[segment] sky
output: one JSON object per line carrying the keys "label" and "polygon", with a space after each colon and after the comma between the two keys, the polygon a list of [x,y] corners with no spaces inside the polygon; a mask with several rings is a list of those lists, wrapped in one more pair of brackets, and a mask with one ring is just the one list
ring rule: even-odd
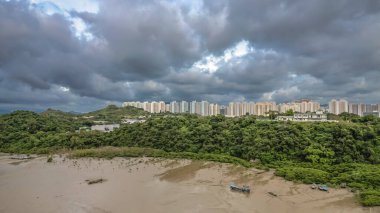
{"label": "sky", "polygon": [[140,101],[205,100],[222,104],[232,101],[274,101],[278,103],[307,98],[325,103],[334,98],[343,98],[356,103],[380,103],[380,1],[366,0],[357,1],[339,0],[265,0],[93,0],[0,0],[0,113],[21,109],[40,111],[51,108],[67,111],[86,112],[112,104],[120,104],[124,101]]}

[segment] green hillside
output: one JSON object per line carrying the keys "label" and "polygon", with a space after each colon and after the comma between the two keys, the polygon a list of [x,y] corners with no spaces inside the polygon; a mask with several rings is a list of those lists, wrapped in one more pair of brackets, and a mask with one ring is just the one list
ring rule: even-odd
{"label": "green hillside", "polygon": [[86,117],[90,119],[91,120],[101,120],[111,122],[115,122],[119,123],[123,118],[137,118],[141,116],[146,116],[150,114],[142,109],[141,109],[129,106],[125,107],[118,107],[114,105],[110,105],[100,110],[99,110],[91,112],[81,115],[82,118]]}

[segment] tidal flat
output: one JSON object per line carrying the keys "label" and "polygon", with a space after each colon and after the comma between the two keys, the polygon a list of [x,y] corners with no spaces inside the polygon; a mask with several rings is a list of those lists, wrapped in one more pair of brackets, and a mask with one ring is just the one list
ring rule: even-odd
{"label": "tidal flat", "polygon": [[[47,156],[37,156],[33,159],[23,160],[10,159],[9,155],[3,153],[0,157],[0,212],[100,212],[192,212],[297,212],[380,212],[380,207],[363,207],[358,204],[353,193],[345,189],[332,189],[328,192],[314,190],[308,185],[291,182],[275,176],[273,171],[266,171],[229,164],[213,162],[184,160],[173,160],[153,158],[116,158],[109,160],[105,159],[87,158],[71,159],[56,155],[51,163],[47,162]],[[231,191],[227,185],[232,182],[241,185],[248,185],[251,189],[251,193],[247,194]],[[95,184],[88,184],[89,180],[103,179]],[[273,196],[269,192],[274,193],[278,196]]]}

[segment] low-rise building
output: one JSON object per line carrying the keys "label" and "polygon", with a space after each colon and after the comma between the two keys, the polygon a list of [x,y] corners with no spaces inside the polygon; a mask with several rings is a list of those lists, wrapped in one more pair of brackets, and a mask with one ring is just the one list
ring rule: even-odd
{"label": "low-rise building", "polygon": [[122,119],[121,122],[123,124],[129,124],[138,123],[142,123],[146,121],[142,119]]}
{"label": "low-rise building", "polygon": [[376,117],[380,117],[380,112],[378,111],[373,111],[371,112],[363,112],[363,116],[370,115],[374,115]]}
{"label": "low-rise building", "polygon": [[276,119],[280,121],[300,121],[311,122],[315,121],[322,122],[328,121],[327,118],[327,114],[326,114],[321,111],[319,111],[315,112],[301,113],[296,113],[292,116],[278,116]]}
{"label": "low-rise building", "polygon": [[115,129],[120,127],[120,124],[106,124],[102,125],[95,125],[91,126],[91,130],[94,131],[109,132],[113,131]]}
{"label": "low-rise building", "polygon": [[85,127],[80,127],[78,130],[74,131],[78,133],[82,132],[86,132],[91,130],[91,128],[87,126],[83,126]]}

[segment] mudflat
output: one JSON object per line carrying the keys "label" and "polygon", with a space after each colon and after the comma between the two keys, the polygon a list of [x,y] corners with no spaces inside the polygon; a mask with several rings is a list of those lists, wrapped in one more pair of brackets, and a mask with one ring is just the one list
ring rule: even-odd
{"label": "mudflat", "polygon": [[[378,207],[365,208],[360,206],[354,198],[354,194],[344,189],[331,189],[329,193],[311,189],[308,185],[290,182],[273,175],[273,171],[263,171],[252,168],[248,169],[233,165],[220,163],[182,160],[170,160],[147,158],[116,158],[111,160],[86,158],[78,159],[68,159],[64,157],[55,156],[52,163],[46,163],[47,157],[38,157],[28,160],[18,160],[10,159],[8,155],[1,154],[0,159],[0,212],[96,212],[163,212],[263,212],[305,212],[309,213],[318,212],[380,212]],[[243,185],[249,185],[252,193],[246,194],[232,191],[227,187],[230,182]],[[92,184],[87,184],[92,180],[101,180]],[[272,192],[278,196],[274,196],[267,192]]]}

